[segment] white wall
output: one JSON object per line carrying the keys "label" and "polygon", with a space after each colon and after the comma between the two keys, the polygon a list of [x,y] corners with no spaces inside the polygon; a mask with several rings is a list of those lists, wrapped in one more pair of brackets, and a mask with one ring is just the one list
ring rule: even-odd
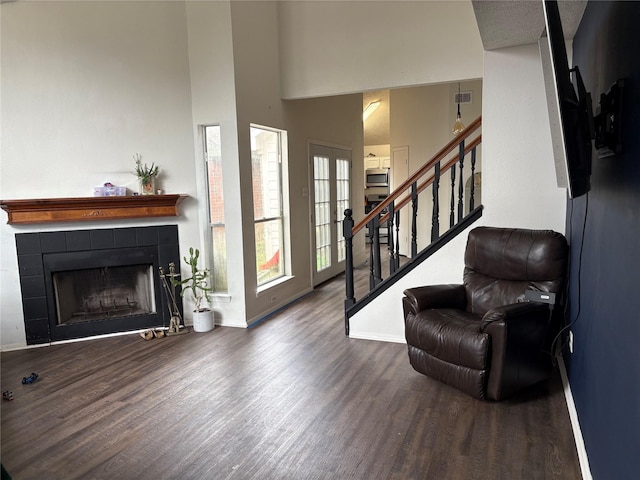
{"label": "white wall", "polygon": [[[556,184],[540,59],[537,45],[485,52],[483,88],[483,198],[484,212],[482,218],[473,227],[482,225],[542,229],[551,229],[564,233],[565,205],[565,191],[557,188]],[[445,283],[460,283],[462,279],[464,250],[468,233],[465,232],[391,288],[382,294],[378,301],[365,307],[352,318],[350,336],[356,338],[381,339],[391,341],[404,342],[404,326],[401,299],[403,289],[421,285]]]}
{"label": "white wall", "polygon": [[[206,198],[205,184],[207,177],[203,162],[204,157],[201,125],[220,125],[224,179],[223,190],[225,198],[225,227],[230,245],[243,243],[242,220],[237,207],[241,201],[238,143],[235,82],[231,25],[231,11],[229,2],[218,1],[214,2],[186,2],[188,30],[189,55],[192,101],[194,143],[196,147],[196,174],[199,198]],[[246,315],[244,277],[241,273],[244,268],[244,255],[241,249],[231,248],[227,250],[228,295],[212,295],[211,306],[214,312],[216,323],[227,326],[246,326]],[[203,228],[200,239],[201,251],[207,253],[210,249],[204,247],[210,239]],[[200,211],[200,224],[206,225],[208,220],[203,202]]]}
{"label": "white wall", "polygon": [[435,83],[482,77],[482,46],[471,1],[432,1],[424,2],[370,1],[333,1],[299,2],[283,2],[279,5],[280,25],[280,47],[282,62],[282,98],[300,98],[359,92],[376,89]]}
{"label": "white wall", "polygon": [[417,170],[445,144],[451,139],[449,121],[449,86],[445,84],[440,84],[391,90],[390,98],[390,108],[391,142],[392,148],[397,146],[408,145],[410,150],[409,175],[413,174]]}
{"label": "white wall", "polygon": [[[288,130],[288,183],[289,225],[291,242],[286,247],[291,268],[291,278],[264,291],[258,291],[255,270],[255,247],[252,191],[244,188],[240,193],[243,221],[242,254],[244,258],[244,277],[247,319],[249,325],[312,290],[310,219],[309,191],[312,186],[309,175],[308,142],[312,140],[353,149],[354,171],[362,171],[362,159],[359,153],[363,149],[362,116],[362,98],[361,94],[287,102],[282,102],[281,77],[292,65],[285,64],[281,57],[279,35],[287,27],[282,25],[283,18],[278,14],[284,3],[265,1],[231,2],[235,85],[236,91],[240,185],[251,185],[251,173],[249,127],[251,123]],[[354,175],[353,187],[356,219],[364,215],[358,211],[360,195],[363,187],[363,177]],[[356,261],[364,261],[364,238],[362,233],[362,241],[357,243],[354,253]],[[303,58],[296,61],[307,61]]]}
{"label": "white wall", "polygon": [[5,348],[25,346],[25,338],[14,234],[19,232],[60,230],[158,224],[178,224],[180,241],[188,245],[198,242],[198,212],[196,195],[185,5],[180,2],[17,2],[2,5],[1,31],[2,55],[1,91],[2,101],[0,198],[6,199],[91,196],[93,187],[108,181],[135,189],[133,153],[140,153],[144,161],[161,166],[160,184],[167,192],[188,194],[191,198],[181,204],[181,217],[143,221],[135,221],[59,224],[13,227],[2,223],[0,231],[1,254],[0,275],[0,344]]}
{"label": "white wall", "polygon": [[538,46],[531,45],[485,52],[485,74],[483,86],[483,202],[487,207],[482,221],[490,225],[550,229],[565,233],[566,191],[557,187],[542,70]]}
{"label": "white wall", "polygon": [[[278,3],[271,1],[231,2],[234,62],[238,126],[238,142],[240,177],[240,186],[252,186],[251,176],[250,123],[287,130],[280,90],[280,64],[278,38]],[[249,325],[281,306],[312,289],[308,278],[300,277],[297,271],[292,271],[289,279],[271,287],[266,291],[258,291],[257,285],[254,222],[252,189],[242,187],[240,204],[243,220],[243,229],[242,247],[244,259],[244,281],[246,301],[247,321]],[[308,214],[303,218],[288,218],[292,227],[301,221],[308,226]],[[300,201],[300,192],[288,203]],[[291,245],[285,245],[287,251],[291,250]]]}

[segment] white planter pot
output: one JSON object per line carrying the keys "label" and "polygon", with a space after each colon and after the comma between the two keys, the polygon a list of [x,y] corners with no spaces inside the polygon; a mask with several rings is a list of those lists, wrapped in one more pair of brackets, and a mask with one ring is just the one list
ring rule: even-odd
{"label": "white planter pot", "polygon": [[214,329],[215,325],[213,321],[213,311],[207,309],[202,311],[193,312],[193,330],[196,332],[207,332]]}

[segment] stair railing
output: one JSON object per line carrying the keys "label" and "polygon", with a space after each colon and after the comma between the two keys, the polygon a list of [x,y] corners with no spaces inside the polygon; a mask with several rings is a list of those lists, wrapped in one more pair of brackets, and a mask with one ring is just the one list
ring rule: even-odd
{"label": "stair railing", "polygon": [[[469,193],[469,212],[475,209],[475,184],[474,179],[477,149],[481,142],[481,117],[479,117],[444,146],[418,170],[398,187],[358,223],[354,225],[351,208],[344,211],[343,233],[345,240],[346,255],[345,276],[346,280],[345,317],[345,333],[349,334],[347,313],[357,303],[354,292],[353,237],[364,228],[368,228],[370,240],[369,261],[369,292],[373,291],[383,282],[380,231],[381,225],[387,224],[389,260],[389,276],[393,276],[400,268],[400,252],[399,235],[401,210],[410,205],[411,231],[411,258],[418,256],[418,195],[432,186],[432,207],[430,242],[435,242],[441,237],[440,228],[440,183],[445,173],[450,172],[449,178],[451,189],[448,212],[450,229],[463,220],[465,208],[464,199],[464,174],[465,160],[470,154],[470,176],[472,180]],[[446,160],[444,159],[457,148],[458,153]],[[470,136],[477,132],[477,136],[467,141]]]}

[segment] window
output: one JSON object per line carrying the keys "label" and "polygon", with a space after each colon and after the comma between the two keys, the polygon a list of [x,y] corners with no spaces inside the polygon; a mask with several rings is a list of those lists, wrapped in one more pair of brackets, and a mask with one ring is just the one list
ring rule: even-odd
{"label": "window", "polygon": [[223,292],[228,290],[227,275],[226,240],[224,217],[223,175],[222,166],[220,125],[204,126],[205,159],[207,176],[208,208],[209,227],[211,234],[212,256],[213,261],[212,278],[214,291],[219,291]]}
{"label": "window", "polygon": [[262,127],[252,126],[250,130],[251,138],[252,172],[256,258],[257,284],[260,286],[285,275],[283,250],[284,242],[284,232],[282,174],[282,132]]}

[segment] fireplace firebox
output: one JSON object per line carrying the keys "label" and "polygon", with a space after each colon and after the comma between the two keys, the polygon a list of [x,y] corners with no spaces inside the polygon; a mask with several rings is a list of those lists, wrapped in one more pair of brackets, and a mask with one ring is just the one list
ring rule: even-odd
{"label": "fireplace firebox", "polygon": [[166,266],[171,262],[180,263],[177,225],[166,226],[17,234],[16,238],[27,339],[27,344],[34,344],[170,325],[169,311],[158,274],[159,266]]}
{"label": "fireplace firebox", "polygon": [[98,268],[86,268],[55,272],[51,274],[57,318],[57,326],[90,321],[100,321],[115,317],[123,317],[156,313],[152,264],[137,265],[110,266]]}

